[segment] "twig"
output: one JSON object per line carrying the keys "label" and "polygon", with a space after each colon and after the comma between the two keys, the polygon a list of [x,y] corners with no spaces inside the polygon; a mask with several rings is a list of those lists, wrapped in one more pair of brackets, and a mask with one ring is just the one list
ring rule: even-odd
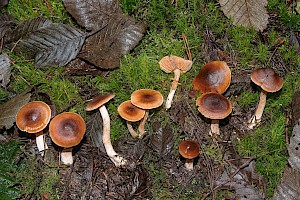
{"label": "twig", "polygon": [[184,33],[182,33],[182,37],[184,41],[184,47],[185,45],[187,55],[189,60],[192,61],[192,58],[190,50],[187,39]]}

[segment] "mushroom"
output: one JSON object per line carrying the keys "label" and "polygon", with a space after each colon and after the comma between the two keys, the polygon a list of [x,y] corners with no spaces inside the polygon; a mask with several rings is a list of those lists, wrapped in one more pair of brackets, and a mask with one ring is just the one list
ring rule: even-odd
{"label": "mushroom", "polygon": [[256,110],[254,115],[249,119],[248,124],[248,128],[253,129],[261,120],[261,119],[266,102],[267,92],[275,92],[279,91],[282,87],[283,85],[283,79],[271,68],[258,68],[260,69],[255,69],[251,74],[251,79],[254,83],[262,88],[261,92],[260,93],[260,99]]}
{"label": "mushroom", "polygon": [[181,72],[182,73],[184,73],[190,70],[191,67],[193,62],[190,60],[186,60],[183,58],[176,56],[170,55],[172,56],[166,56],[164,57],[159,61],[160,67],[164,72],[169,73],[174,72],[174,76],[171,88],[166,101],[166,110],[170,108],[172,103],[173,98],[175,94],[178,84]]}
{"label": "mushroom", "polygon": [[185,159],[186,157],[185,166],[187,170],[193,170],[193,160],[198,156],[200,152],[200,148],[198,142],[191,140],[182,140],[179,146],[179,152]]}
{"label": "mushroom", "polygon": [[118,108],[118,112],[122,118],[126,120],[126,122],[128,129],[130,133],[134,138],[138,137],[138,133],[134,130],[131,124],[131,122],[135,122],[139,121],[143,118],[145,114],[145,110],[139,108],[132,104],[130,100],[129,100],[120,104]]}
{"label": "mushroom", "polygon": [[229,100],[220,94],[219,94],[215,92],[209,92],[203,94],[197,99],[196,104],[198,107],[199,112],[207,118],[211,119],[211,130],[209,134],[212,135],[216,135],[214,134],[220,135],[219,124],[219,120],[222,119],[226,118],[232,111],[232,106]]}
{"label": "mushroom", "polygon": [[78,145],[84,136],[86,129],[86,125],[81,115],[75,113],[69,112],[64,112],[60,114],[59,114],[52,119],[49,126],[49,130],[50,136],[53,142],[57,145],[61,147],[63,147],[63,149],[61,153],[61,159],[62,163],[66,165],[70,165],[74,163],[73,162],[72,150],[74,146]]}
{"label": "mushroom", "polygon": [[222,94],[226,91],[230,84],[231,80],[231,72],[226,62],[220,61],[213,61],[204,65],[200,70],[197,75],[193,80],[193,89],[201,93],[211,92],[215,92],[221,94]]}
{"label": "mushroom", "polygon": [[47,145],[44,140],[43,131],[43,130],[48,124],[50,120],[51,116],[51,110],[49,106],[45,103],[41,101],[34,101],[28,103],[22,107],[21,107],[16,116],[16,124],[21,131],[24,131],[28,133],[34,133],[36,136],[36,142],[38,149],[42,156],[44,155],[44,154],[43,150],[48,149]]}
{"label": "mushroom", "polygon": [[110,118],[107,110],[105,106],[105,102],[106,103],[110,100],[115,97],[115,94],[106,94],[102,95],[98,95],[96,96],[87,104],[86,109],[88,111],[94,110],[98,108],[103,120],[103,137],[102,135],[103,144],[105,148],[107,154],[116,167],[119,167],[127,164],[127,160],[126,160],[115,152],[111,143],[110,134]]}
{"label": "mushroom", "polygon": [[133,92],[131,96],[131,103],[136,106],[140,108],[145,110],[145,114],[142,120],[139,125],[138,129],[140,134],[139,137],[142,138],[145,134],[145,132],[144,127],[149,114],[149,109],[151,109],[156,108],[162,105],[163,101],[163,97],[161,93],[155,90],[149,89],[141,89]]}

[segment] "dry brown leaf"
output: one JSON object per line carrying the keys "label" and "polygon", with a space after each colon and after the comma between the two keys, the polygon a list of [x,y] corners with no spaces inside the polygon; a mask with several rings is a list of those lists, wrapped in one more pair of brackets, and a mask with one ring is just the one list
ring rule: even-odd
{"label": "dry brown leaf", "polygon": [[262,31],[267,27],[268,21],[268,15],[266,7],[267,3],[267,0],[219,0],[220,6],[221,4],[221,9],[227,17],[231,17],[234,25],[242,25],[248,27],[253,27],[258,31]]}

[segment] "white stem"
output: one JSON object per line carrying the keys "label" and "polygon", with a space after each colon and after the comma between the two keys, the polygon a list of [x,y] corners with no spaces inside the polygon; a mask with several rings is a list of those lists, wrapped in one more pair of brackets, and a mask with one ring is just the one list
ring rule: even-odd
{"label": "white stem", "polygon": [[143,138],[146,133],[145,129],[144,129],[146,121],[147,121],[149,114],[149,110],[145,110],[145,114],[143,118],[140,122],[138,129],[139,133],[140,133],[139,138]]}
{"label": "white stem", "polygon": [[107,154],[115,165],[117,167],[128,164],[127,163],[127,160],[126,160],[115,152],[111,143],[110,134],[110,118],[107,110],[105,106],[104,105],[99,108],[99,110],[103,120],[103,135],[102,140],[103,138],[103,144],[105,148]]}
{"label": "white stem", "polygon": [[217,119],[212,119],[211,122],[211,129],[209,133],[210,136],[216,135],[220,135],[219,122],[219,120]]}
{"label": "white stem", "polygon": [[71,165],[73,164],[73,160],[72,149],[74,148],[66,148],[62,150],[61,155],[61,162],[66,165]]}
{"label": "white stem", "polygon": [[44,157],[44,150],[48,149],[48,147],[44,139],[44,136],[42,131],[41,131],[37,133],[36,134],[36,141],[37,147],[42,157],[43,155]]}
{"label": "white stem", "polygon": [[256,110],[254,115],[252,116],[248,122],[248,127],[249,129],[253,129],[259,122],[260,124],[261,119],[266,103],[267,92],[263,90],[262,90],[260,94],[260,99]]}
{"label": "white stem", "polygon": [[167,110],[171,107],[172,101],[176,91],[178,84],[180,76],[181,71],[179,70],[181,69],[175,69],[174,72],[174,77],[171,88],[166,101],[166,110]]}
{"label": "white stem", "polygon": [[190,171],[193,170],[193,160],[195,159],[186,159],[185,165],[186,169]]}
{"label": "white stem", "polygon": [[138,133],[134,130],[130,121],[126,121],[127,127],[132,137],[134,138],[138,137]]}

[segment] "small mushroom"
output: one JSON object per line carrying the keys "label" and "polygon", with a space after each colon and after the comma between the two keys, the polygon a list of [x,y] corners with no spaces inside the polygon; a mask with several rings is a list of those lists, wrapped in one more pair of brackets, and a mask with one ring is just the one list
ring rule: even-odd
{"label": "small mushroom", "polygon": [[160,67],[164,72],[169,73],[174,72],[174,76],[171,88],[166,101],[166,110],[170,108],[172,103],[173,98],[175,94],[178,84],[181,73],[184,73],[190,70],[191,67],[193,62],[190,60],[186,60],[183,58],[176,56],[170,55],[172,56],[166,56],[164,57],[159,61]]}
{"label": "small mushroom", "polygon": [[260,69],[255,69],[251,74],[251,79],[254,83],[262,88],[261,92],[260,93],[260,99],[256,110],[254,115],[249,119],[248,124],[249,129],[253,129],[261,120],[261,119],[266,102],[267,92],[276,92],[280,90],[282,88],[283,84],[283,79],[271,68],[258,68]]}
{"label": "small mushroom", "polygon": [[36,142],[38,149],[42,156],[44,155],[44,154],[43,150],[48,149],[47,145],[44,140],[43,131],[43,130],[48,124],[50,120],[51,116],[51,110],[49,106],[45,103],[41,101],[34,101],[28,103],[22,107],[21,107],[16,116],[16,124],[21,131],[24,131],[30,133],[34,133],[36,136]]}
{"label": "small mushroom", "polygon": [[163,102],[163,97],[161,93],[155,90],[149,89],[141,89],[133,92],[131,96],[131,103],[136,106],[140,108],[145,110],[145,114],[138,128],[140,134],[139,137],[142,138],[145,134],[145,132],[144,127],[149,114],[149,110],[161,106]]}
{"label": "small mushroom", "polygon": [[86,130],[86,125],[81,115],[75,113],[69,112],[63,112],[63,113],[56,115],[51,121],[49,126],[49,130],[50,136],[53,142],[57,145],[61,147],[63,147],[63,149],[61,153],[61,159],[62,163],[66,165],[70,165],[74,163],[73,162],[72,150],[74,146],[78,145],[83,138]]}
{"label": "small mushroom", "polygon": [[200,148],[198,142],[191,140],[182,140],[179,146],[179,153],[185,158],[186,158],[185,166],[187,170],[193,170],[193,160],[198,156],[200,152]]}
{"label": "small mushroom", "polygon": [[131,122],[135,122],[139,121],[143,118],[145,114],[145,110],[141,109],[136,106],[132,104],[130,100],[129,100],[120,104],[118,108],[118,112],[122,118],[126,120],[126,122],[128,129],[130,133],[134,138],[138,137],[138,133],[133,129]]}
{"label": "small mushroom", "polygon": [[232,106],[229,100],[220,94],[219,94],[215,92],[209,92],[203,94],[197,99],[196,104],[198,107],[199,112],[207,118],[211,119],[211,130],[209,134],[212,135],[216,135],[214,134],[220,135],[219,124],[219,120],[222,119],[226,118],[232,111]]}
{"label": "small mushroom", "polygon": [[113,94],[105,94],[103,95],[98,95],[96,96],[87,104],[86,109],[88,111],[99,109],[99,111],[102,117],[103,123],[103,138],[102,136],[104,146],[107,154],[111,160],[115,165],[117,167],[123,166],[127,164],[127,160],[122,157],[115,152],[111,143],[110,134],[110,118],[107,110],[105,106],[105,102],[106,103],[110,100],[116,96]]}
{"label": "small mushroom", "polygon": [[203,94],[203,93],[210,92],[215,92],[221,94],[222,94],[226,91],[230,84],[231,80],[231,72],[226,62],[220,61],[213,61],[204,65],[200,70],[197,75],[193,80],[193,86],[194,90],[195,90]]}

